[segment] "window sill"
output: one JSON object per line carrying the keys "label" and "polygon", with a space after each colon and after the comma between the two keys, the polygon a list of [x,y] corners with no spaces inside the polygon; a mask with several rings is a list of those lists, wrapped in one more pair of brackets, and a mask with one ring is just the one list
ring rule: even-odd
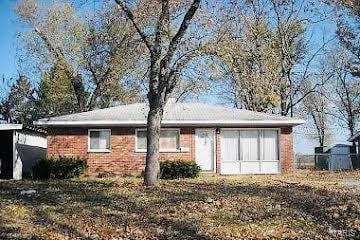
{"label": "window sill", "polygon": [[88,153],[109,153],[112,151],[108,149],[97,149],[95,150],[88,150]]}
{"label": "window sill", "polygon": [[253,163],[268,162],[278,162],[281,160],[222,160],[223,163]]}
{"label": "window sill", "polygon": [[[179,149],[165,149],[163,150],[159,150],[160,153],[186,153],[190,151],[187,150],[182,150],[182,151]],[[145,149],[136,149],[135,152],[138,153],[145,153],[148,151]]]}

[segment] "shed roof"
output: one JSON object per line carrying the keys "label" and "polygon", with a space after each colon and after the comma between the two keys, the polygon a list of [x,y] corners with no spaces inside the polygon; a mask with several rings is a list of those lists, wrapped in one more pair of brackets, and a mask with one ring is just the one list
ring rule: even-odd
{"label": "shed roof", "polygon": [[19,130],[23,128],[23,125],[21,124],[14,124],[4,123],[0,123],[0,131],[3,130]]}
{"label": "shed roof", "polygon": [[[243,126],[285,126],[283,125],[293,126],[301,124],[305,122],[304,120],[281,116],[273,114],[267,114],[245,110],[200,103],[178,103],[170,102],[165,106],[162,124],[164,126]],[[45,127],[54,126],[145,126],[147,121],[147,116],[149,108],[148,104],[144,103],[137,103],[135,104],[124,105],[85,112],[72,114],[38,120],[33,124]]]}

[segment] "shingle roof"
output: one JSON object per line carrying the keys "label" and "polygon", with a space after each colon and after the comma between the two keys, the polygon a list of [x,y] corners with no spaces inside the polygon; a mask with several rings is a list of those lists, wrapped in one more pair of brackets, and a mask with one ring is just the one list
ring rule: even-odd
{"label": "shingle roof", "polygon": [[[225,107],[214,105],[199,103],[176,103],[170,102],[165,107],[162,125],[206,125],[210,126],[241,125],[252,125],[256,124],[264,126],[271,123],[273,125],[297,125],[303,123],[303,120],[286,117],[273,114],[268,114],[239,109]],[[145,125],[149,108],[146,103],[135,103],[137,104],[122,105],[114,107],[67,115],[45,119],[41,119],[34,124],[42,126],[63,125],[74,125],[78,126],[85,125],[129,125]]]}

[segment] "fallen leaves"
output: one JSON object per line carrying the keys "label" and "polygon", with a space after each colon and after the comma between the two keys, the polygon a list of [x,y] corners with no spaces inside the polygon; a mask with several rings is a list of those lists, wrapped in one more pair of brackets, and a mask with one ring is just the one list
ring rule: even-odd
{"label": "fallen leaves", "polygon": [[[149,188],[144,187],[140,178],[92,179],[41,182],[25,181],[20,182],[8,181],[0,182],[0,239],[10,239],[29,238],[44,239],[282,239],[348,239],[358,235],[360,231],[360,193],[357,186],[341,184],[344,179],[360,180],[359,172],[331,173],[302,171],[292,175],[276,176],[204,177],[194,180],[183,180],[161,181],[157,187]],[[22,189],[36,189],[36,194],[29,196],[19,194]]]}

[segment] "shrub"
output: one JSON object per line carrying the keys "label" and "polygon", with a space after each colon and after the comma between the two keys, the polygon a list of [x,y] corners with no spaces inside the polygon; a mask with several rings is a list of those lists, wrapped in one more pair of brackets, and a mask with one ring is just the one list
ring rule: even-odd
{"label": "shrub", "polygon": [[198,177],[201,170],[199,166],[195,163],[191,162],[179,161],[166,161],[160,163],[160,167],[161,177],[163,179],[168,179],[189,178],[194,178]]}
{"label": "shrub", "polygon": [[112,172],[107,171],[103,171],[103,172],[98,173],[97,177],[102,178],[111,178],[116,176],[116,174]]}
{"label": "shrub", "polygon": [[32,167],[33,177],[34,179],[38,179],[42,180],[51,178],[50,177],[51,171],[51,163],[49,159],[41,159],[41,160],[37,162],[37,164]]}
{"label": "shrub", "polygon": [[86,164],[85,160],[78,158],[68,157],[64,157],[60,156],[59,158],[45,158],[40,160],[33,168],[33,177],[36,179],[41,179],[41,180],[53,178],[58,179],[65,179],[78,177],[85,172]]}

